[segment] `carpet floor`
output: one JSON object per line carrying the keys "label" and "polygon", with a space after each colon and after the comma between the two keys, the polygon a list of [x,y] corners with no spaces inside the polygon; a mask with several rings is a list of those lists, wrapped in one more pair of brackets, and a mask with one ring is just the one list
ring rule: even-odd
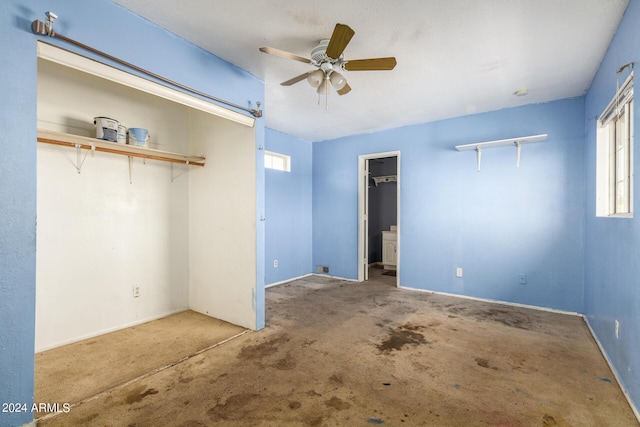
{"label": "carpet floor", "polygon": [[[73,404],[92,398],[101,393],[140,377],[164,368],[200,351],[245,331],[245,329],[192,311],[185,311],[164,318],[35,354],[35,402]],[[45,413],[37,413],[36,417],[42,417]]]}
{"label": "carpet floor", "polygon": [[245,334],[165,369],[72,407],[68,413],[60,413],[38,424],[49,426],[235,426],[364,426],[373,424],[419,426],[638,426],[637,420],[581,317],[395,288],[393,277],[373,273],[370,281],[362,284],[325,277],[311,276],[267,289],[266,329]]}

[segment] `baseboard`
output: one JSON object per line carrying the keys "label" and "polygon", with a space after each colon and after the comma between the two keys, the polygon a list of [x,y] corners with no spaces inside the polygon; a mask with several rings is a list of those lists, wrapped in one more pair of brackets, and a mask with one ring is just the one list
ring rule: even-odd
{"label": "baseboard", "polygon": [[633,402],[622,382],[617,370],[611,361],[608,355],[600,341],[591,326],[587,317],[582,315],[584,321],[587,326],[589,330],[591,335],[598,346],[600,351],[614,375],[615,378],[627,401],[635,416],[640,424],[640,412]]}
{"label": "baseboard", "polygon": [[581,313],[562,310],[532,305],[497,300],[482,298],[436,291],[401,286],[398,288],[409,290],[422,292],[453,297],[477,301],[503,305],[530,309],[555,313],[569,315],[573,316],[584,317]]}
{"label": "baseboard", "polygon": [[329,277],[329,278],[341,280],[353,282],[358,282],[358,280],[356,279],[351,279],[338,276],[335,276],[327,274],[316,273],[312,273],[311,275],[321,277]]}
{"label": "baseboard", "polygon": [[306,277],[308,277],[312,275],[312,273],[309,273],[304,275],[292,278],[277,282],[266,285],[265,284],[265,289],[268,288],[291,282],[292,281],[302,279]]}
{"label": "baseboard", "polygon": [[165,313],[153,316],[110,328],[105,329],[86,335],[68,340],[63,341],[50,345],[35,349],[35,353],[39,353],[45,351],[91,338],[120,330],[170,316],[190,309],[186,307],[184,308],[178,309]]}
{"label": "baseboard", "polygon": [[284,284],[289,283],[296,280],[303,279],[310,276],[327,277],[340,280],[355,282],[358,280],[354,279],[349,279],[337,276],[327,275],[329,274],[313,273],[308,273],[308,274],[301,276],[274,283],[267,285],[265,285],[265,289],[268,288]]}

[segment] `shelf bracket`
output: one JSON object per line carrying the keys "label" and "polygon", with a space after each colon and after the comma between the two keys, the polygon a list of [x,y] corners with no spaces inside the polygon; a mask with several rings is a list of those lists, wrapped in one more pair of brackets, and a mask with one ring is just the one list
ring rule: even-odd
{"label": "shelf bracket", "polygon": [[[185,160],[184,163],[176,163],[172,162],[171,165],[171,182],[173,183],[175,179],[181,176],[189,171],[190,160]],[[181,167],[176,168],[175,166],[176,164]],[[181,166],[185,166],[184,168]]]}
{"label": "shelf bracket", "polygon": [[132,176],[133,162],[133,158],[132,156],[128,156],[129,170],[129,181],[131,185],[132,183]]}
{"label": "shelf bracket", "polygon": [[75,144],[76,152],[76,162],[75,166],[78,174],[82,173],[81,172],[81,169],[87,156],[89,152],[85,153],[84,157],[82,156],[81,149],[81,145],[79,144]]}
{"label": "shelf bracket", "polygon": [[519,168],[520,164],[521,152],[522,144],[519,140],[515,142],[517,155],[516,163],[516,167]]}
{"label": "shelf bracket", "polygon": [[482,152],[482,148],[479,146],[476,147],[477,157],[477,171],[480,172],[481,170],[481,164]]}

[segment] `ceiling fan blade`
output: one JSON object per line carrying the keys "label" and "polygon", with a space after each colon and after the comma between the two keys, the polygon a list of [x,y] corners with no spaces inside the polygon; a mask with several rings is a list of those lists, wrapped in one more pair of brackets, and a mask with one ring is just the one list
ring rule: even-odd
{"label": "ceiling fan blade", "polygon": [[269,47],[260,47],[259,49],[261,52],[278,56],[285,58],[294,60],[305,63],[311,63],[310,59],[277,49]]}
{"label": "ceiling fan blade", "polygon": [[347,82],[344,87],[336,92],[340,95],[342,95],[346,94],[351,91],[351,88]]}
{"label": "ceiling fan blade", "polygon": [[330,58],[334,59],[338,59],[348,44],[355,33],[349,26],[342,24],[337,23],[335,27],[332,35],[326,49],[326,55]]}
{"label": "ceiling fan blade", "polygon": [[307,78],[314,71],[310,71],[310,72],[305,73],[288,80],[281,83],[282,86],[289,86],[301,81]]}
{"label": "ceiling fan blade", "polygon": [[344,63],[343,66],[344,69],[350,71],[357,71],[380,70],[391,70],[395,67],[397,63],[395,57],[388,57],[384,58],[375,58],[355,60],[351,60]]}

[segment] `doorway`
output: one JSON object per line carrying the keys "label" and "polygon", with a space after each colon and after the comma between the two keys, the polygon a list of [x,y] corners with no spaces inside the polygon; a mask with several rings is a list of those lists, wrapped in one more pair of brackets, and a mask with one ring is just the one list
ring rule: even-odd
{"label": "doorway", "polygon": [[396,278],[395,283],[398,288],[400,284],[400,202],[401,198],[400,181],[400,151],[385,152],[359,155],[358,170],[358,282],[369,280],[369,268],[377,266],[386,269],[391,275],[395,271]]}

